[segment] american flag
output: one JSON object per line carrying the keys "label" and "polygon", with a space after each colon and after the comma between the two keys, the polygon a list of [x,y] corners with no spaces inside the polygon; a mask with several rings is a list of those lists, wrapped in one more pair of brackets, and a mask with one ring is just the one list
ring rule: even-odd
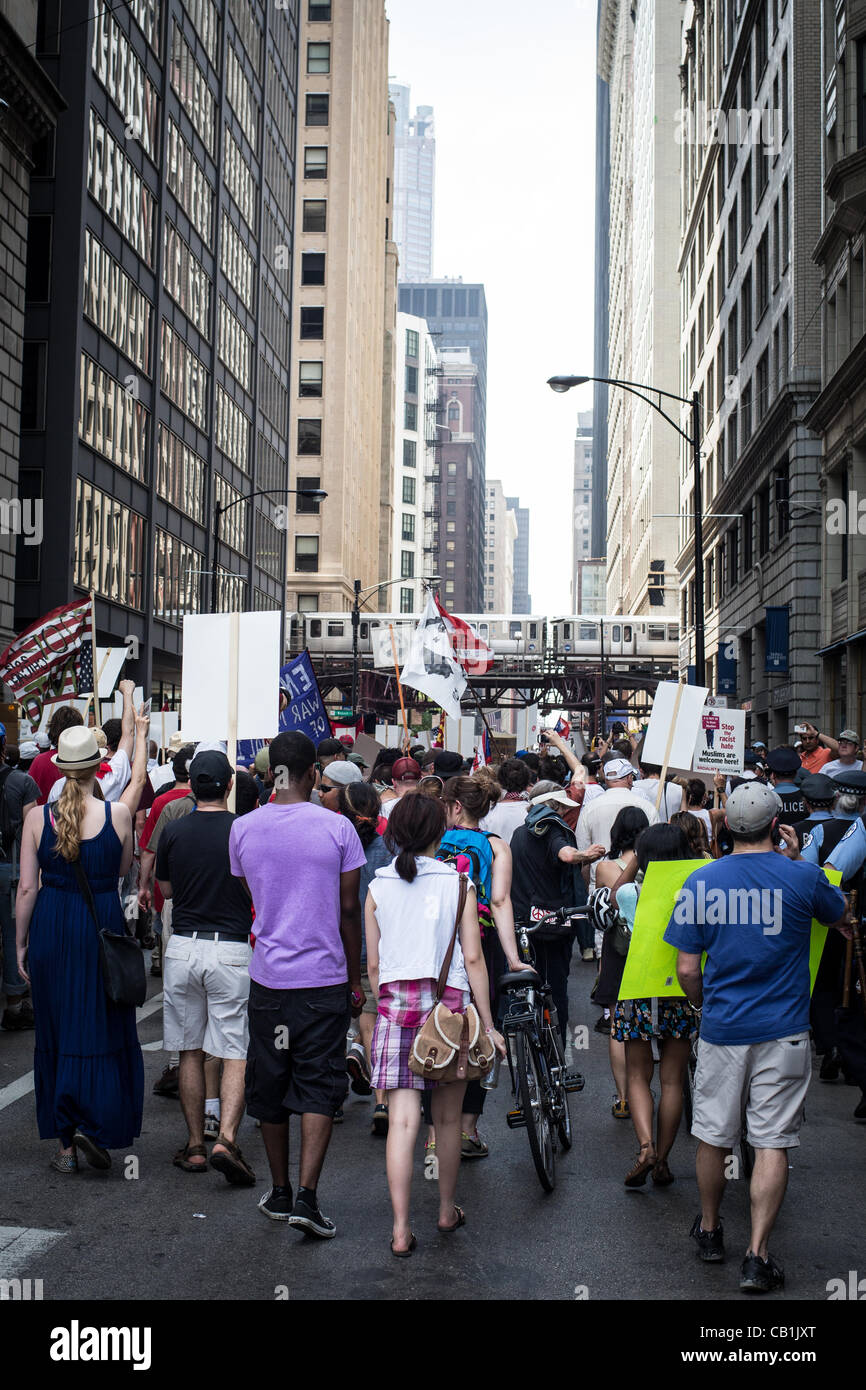
{"label": "american flag", "polygon": [[32,624],[10,643],[0,656],[0,675],[22,705],[30,718],[38,717],[44,700],[92,693],[94,677],[92,657],[91,602],[87,599],[54,609]]}
{"label": "american flag", "polygon": [[479,767],[488,765],[491,761],[491,749],[489,735],[485,728],[481,735],[480,741],[476,749],[473,765],[473,772],[477,770]]}
{"label": "american flag", "polygon": [[565,720],[560,717],[557,721],[555,728],[555,732],[563,738],[568,739],[571,727],[568,721]]}

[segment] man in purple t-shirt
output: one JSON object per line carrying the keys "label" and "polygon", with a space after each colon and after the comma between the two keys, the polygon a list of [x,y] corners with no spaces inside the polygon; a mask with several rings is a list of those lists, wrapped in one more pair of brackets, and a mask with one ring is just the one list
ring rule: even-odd
{"label": "man in purple t-shirt", "polygon": [[[244,880],[253,900],[255,945],[250,966],[249,1043],[246,1077],[246,1102],[249,1113],[260,1122],[274,1186],[258,1204],[266,1215],[327,1239],[336,1235],[335,1225],[318,1209],[317,1186],[332,1130],[333,1118],[346,1096],[345,1041],[350,1015],[359,1016],[365,999],[360,984],[361,921],[358,879],[367,859],[357,833],[349,821],[309,802],[316,775],[316,750],[311,740],[299,732],[278,734],[268,748],[275,789],[274,800],[233,823],[229,844],[232,873]],[[291,1113],[301,1114],[300,1187],[294,1203],[288,1175],[288,1120]]]}

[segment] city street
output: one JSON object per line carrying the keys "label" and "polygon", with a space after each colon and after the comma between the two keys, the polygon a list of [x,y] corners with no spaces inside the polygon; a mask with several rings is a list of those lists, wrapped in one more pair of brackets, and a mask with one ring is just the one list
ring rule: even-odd
{"label": "city street", "polygon": [[[700,1264],[687,1234],[698,1209],[693,1139],[682,1135],[671,1158],[677,1182],[667,1190],[626,1191],[621,1182],[636,1149],[631,1123],[612,1119],[606,1038],[591,1031],[589,1053],[575,1053],[575,1064],[588,1076],[584,1092],[570,1097],[576,1144],[559,1162],[556,1191],[545,1197],[537,1183],[525,1135],[505,1126],[508,1086],[491,1093],[481,1130],[492,1148],[487,1161],[463,1164],[458,1197],[467,1212],[467,1228],[451,1238],[437,1234],[433,1186],[422,1177],[422,1137],[419,1141],[414,1223],[419,1245],[413,1259],[398,1263],[389,1255],[390,1211],[384,1169],[385,1145],[368,1134],[372,1102],[349,1096],[343,1124],[335,1129],[320,1191],[323,1208],[338,1224],[334,1242],[318,1242],[261,1216],[255,1204],[269,1185],[263,1147],[252,1121],[245,1118],[239,1139],[259,1178],[254,1189],[230,1188],[218,1173],[185,1175],[169,1162],[185,1136],[178,1102],[154,1097],[150,1088],[163,1067],[160,981],[154,980],[139,1030],[147,1068],[143,1132],[134,1149],[139,1175],[123,1178],[136,1167],[117,1152],[108,1177],[84,1167],[77,1176],[63,1177],[47,1167],[55,1145],[37,1139],[33,1093],[26,1077],[32,1065],[33,1033],[0,1033],[0,1277],[42,1279],[44,1300],[82,1299],[412,1300],[430,1297],[540,1300],[607,1299],[685,1299],[748,1302],[736,1287],[747,1227],[746,1183],[733,1181],[724,1212],[729,1261],[722,1266]],[[853,1189],[862,1183],[866,1127],[850,1118],[860,1092],[841,1083],[821,1084],[816,1069],[799,1150],[795,1150],[788,1194],[771,1247],[788,1275],[786,1290],[759,1301],[826,1300],[828,1280],[865,1267],[862,1223],[851,1219]],[[594,967],[575,961],[572,971],[572,1024],[595,1023],[596,1011],[585,1004]]]}

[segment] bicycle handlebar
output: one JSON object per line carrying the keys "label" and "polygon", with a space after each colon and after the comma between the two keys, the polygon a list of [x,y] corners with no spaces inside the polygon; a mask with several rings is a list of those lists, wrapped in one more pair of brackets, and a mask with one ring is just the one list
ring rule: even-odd
{"label": "bicycle handlebar", "polygon": [[588,918],[586,905],[565,907],[548,912],[537,922],[525,924],[516,924],[516,931],[530,934],[538,929],[559,923],[563,924],[569,919],[576,917]]}

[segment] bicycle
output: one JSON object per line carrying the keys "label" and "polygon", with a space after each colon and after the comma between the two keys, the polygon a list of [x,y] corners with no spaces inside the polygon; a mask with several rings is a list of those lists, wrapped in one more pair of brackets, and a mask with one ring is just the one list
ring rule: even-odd
{"label": "bicycle", "polygon": [[[572,1128],[568,1100],[569,1094],[583,1089],[584,1079],[579,1073],[567,1073],[557,1014],[549,984],[534,970],[508,972],[500,978],[499,988],[507,996],[508,1002],[502,1025],[513,1094],[518,1104],[505,1116],[510,1129],[526,1128],[535,1169],[544,1192],[552,1192],[555,1185],[555,1158],[557,1143],[564,1152],[572,1146]],[[570,919],[587,915],[581,908],[564,908],[545,914],[532,924],[515,926],[521,957],[526,963],[534,964],[529,937],[540,928],[570,927]]]}

